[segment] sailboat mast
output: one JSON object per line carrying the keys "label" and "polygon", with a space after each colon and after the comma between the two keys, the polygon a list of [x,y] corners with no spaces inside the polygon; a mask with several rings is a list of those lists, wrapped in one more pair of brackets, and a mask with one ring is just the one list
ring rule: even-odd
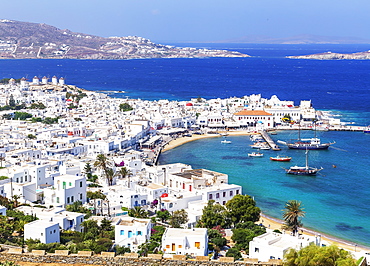
{"label": "sailboat mast", "polygon": [[307,171],[309,169],[308,162],[308,150],[306,146],[306,154],[305,152],[306,156],[306,167],[305,165]]}

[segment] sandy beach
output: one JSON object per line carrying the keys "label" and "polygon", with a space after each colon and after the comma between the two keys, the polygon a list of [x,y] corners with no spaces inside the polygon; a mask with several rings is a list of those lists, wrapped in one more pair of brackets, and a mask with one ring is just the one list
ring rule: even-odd
{"label": "sandy beach", "polygon": [[[361,252],[365,251],[366,252],[370,252],[370,247],[368,247],[344,240],[318,232],[309,229],[302,227],[304,228],[300,228],[300,233],[302,229],[304,235],[312,235],[310,236],[321,235],[322,242],[326,242],[330,244],[334,244],[339,247],[345,249],[352,251]],[[184,137],[178,138],[169,142],[162,150],[163,151],[169,150],[176,147],[186,143],[200,139],[212,137],[222,137],[218,134],[205,134],[203,135],[194,135],[191,137]],[[270,217],[264,214],[261,214],[260,221],[257,223],[262,223],[266,227],[274,230],[275,229],[282,231],[282,227],[285,221]],[[218,132],[221,133],[226,133],[231,136],[244,135],[250,135],[254,133],[243,131],[232,131],[230,132]],[[303,221],[304,224],[304,218]]]}

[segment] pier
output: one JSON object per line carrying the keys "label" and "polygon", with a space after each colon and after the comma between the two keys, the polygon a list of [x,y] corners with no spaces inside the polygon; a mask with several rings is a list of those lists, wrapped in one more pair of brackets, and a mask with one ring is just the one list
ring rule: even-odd
{"label": "pier", "polygon": [[271,138],[266,131],[261,131],[261,133],[260,133],[263,138],[268,144],[272,150],[277,151],[281,150],[277,144],[275,144],[275,143]]}

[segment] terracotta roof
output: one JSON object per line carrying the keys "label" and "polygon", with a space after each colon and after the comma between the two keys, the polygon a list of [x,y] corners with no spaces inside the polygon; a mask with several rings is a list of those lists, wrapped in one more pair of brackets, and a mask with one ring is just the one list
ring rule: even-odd
{"label": "terracotta roof", "polygon": [[272,116],[272,114],[266,112],[261,110],[245,110],[238,112],[233,115],[244,116]]}

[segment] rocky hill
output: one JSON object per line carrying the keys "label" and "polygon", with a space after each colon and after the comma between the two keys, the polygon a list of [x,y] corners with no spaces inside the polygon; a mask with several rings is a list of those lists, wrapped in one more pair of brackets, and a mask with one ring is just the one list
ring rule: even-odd
{"label": "rocky hill", "polygon": [[249,57],[247,55],[231,51],[188,48],[182,48],[166,45],[156,44],[147,39],[135,36],[123,37],[111,37],[107,38],[86,34],[73,32],[69,30],[62,30],[52,26],[43,24],[15,21],[2,19],[0,22],[0,59],[20,59],[29,58],[34,59],[38,58],[43,59],[119,59],[148,58],[181,58],[204,57]]}
{"label": "rocky hill", "polygon": [[286,58],[299,59],[307,59],[326,60],[345,60],[343,59],[351,60],[369,60],[370,58],[370,51],[364,51],[366,52],[361,52],[348,54],[336,53],[328,52],[315,54],[298,56],[289,56]]}

